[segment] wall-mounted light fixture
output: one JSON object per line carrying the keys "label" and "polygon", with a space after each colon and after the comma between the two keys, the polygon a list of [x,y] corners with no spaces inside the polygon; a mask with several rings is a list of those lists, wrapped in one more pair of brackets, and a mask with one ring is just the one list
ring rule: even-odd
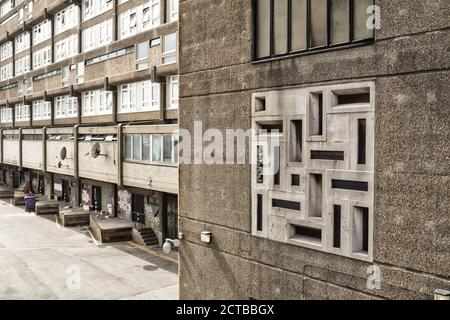
{"label": "wall-mounted light fixture", "polygon": [[434,291],[434,300],[450,300],[450,291],[448,290],[438,289]]}
{"label": "wall-mounted light fixture", "polygon": [[212,239],[212,233],[208,231],[205,231],[201,232],[201,241],[205,243],[211,243]]}
{"label": "wall-mounted light fixture", "polygon": [[180,240],[183,240],[184,238],[184,234],[180,232],[179,231],[177,239],[171,240],[173,239],[166,239],[164,244],[163,247],[163,252],[166,254],[170,254],[171,250],[174,248],[178,248],[180,244]]}

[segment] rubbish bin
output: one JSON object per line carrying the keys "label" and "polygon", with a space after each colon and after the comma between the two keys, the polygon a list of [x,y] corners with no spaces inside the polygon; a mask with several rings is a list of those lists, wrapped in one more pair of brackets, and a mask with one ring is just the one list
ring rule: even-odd
{"label": "rubbish bin", "polygon": [[31,212],[35,211],[36,197],[36,196],[32,194],[28,194],[24,196],[25,206],[26,213],[27,212]]}

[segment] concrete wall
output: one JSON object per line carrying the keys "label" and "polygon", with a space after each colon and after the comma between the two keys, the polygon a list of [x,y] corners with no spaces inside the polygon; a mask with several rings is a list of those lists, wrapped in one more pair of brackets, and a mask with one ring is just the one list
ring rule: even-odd
{"label": "concrete wall", "polygon": [[[65,141],[47,141],[47,171],[51,172],[70,176],[74,176],[74,161],[75,157],[74,150],[74,142],[70,140]],[[67,158],[63,161],[60,156],[62,148],[66,148],[67,152]]]}
{"label": "concrete wall", "polygon": [[92,158],[91,151],[95,142],[80,142],[79,145],[78,157],[79,163],[79,173],[80,177],[101,181],[113,183],[117,183],[118,168],[119,159],[117,143],[109,142],[99,143],[101,151],[100,156],[96,158]]}
{"label": "concrete wall", "polygon": [[23,140],[22,143],[22,159],[23,167],[32,169],[41,170],[43,169],[43,141],[33,141]]}
{"label": "concrete wall", "polygon": [[[449,289],[450,262],[449,204],[449,164],[448,151],[450,147],[448,72],[449,19],[450,4],[444,0],[418,1],[379,0],[382,17],[382,29],[376,32],[376,41],[374,45],[320,53],[262,63],[252,63],[252,18],[251,1],[227,1],[201,0],[180,2],[180,65],[181,81],[180,128],[187,128],[193,133],[193,121],[203,121],[203,128],[234,128],[251,129],[251,97],[253,93],[274,88],[337,84],[358,81],[374,81],[376,90],[375,105],[375,157],[373,262],[381,272],[381,288],[373,291],[367,284],[371,263],[254,237],[251,233],[251,167],[247,165],[180,165],[180,229],[186,236],[180,251],[180,295],[182,299],[202,298],[207,299],[253,298],[260,299],[362,299],[378,298],[399,299],[431,299],[433,291],[438,288]],[[213,241],[210,246],[200,242],[200,233],[203,229],[213,232]]]}
{"label": "concrete wall", "polygon": [[3,140],[3,150],[8,150],[8,152],[4,152],[3,157],[3,163],[6,164],[17,166],[19,165],[20,157],[20,144],[18,140]]}
{"label": "concrete wall", "polygon": [[149,165],[127,162],[123,162],[123,182],[125,186],[147,189],[169,193],[178,194],[178,166]]}

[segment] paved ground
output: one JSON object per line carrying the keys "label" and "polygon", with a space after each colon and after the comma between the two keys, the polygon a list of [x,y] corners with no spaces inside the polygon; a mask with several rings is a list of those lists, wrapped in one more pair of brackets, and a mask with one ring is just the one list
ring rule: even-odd
{"label": "paved ground", "polygon": [[103,299],[107,300],[126,299],[178,299],[178,271],[175,263],[150,254],[126,243],[107,245],[96,245],[86,228],[78,228],[68,229],[56,224],[54,215],[40,217],[25,213],[23,209],[10,206],[7,202],[0,201],[0,299]]}

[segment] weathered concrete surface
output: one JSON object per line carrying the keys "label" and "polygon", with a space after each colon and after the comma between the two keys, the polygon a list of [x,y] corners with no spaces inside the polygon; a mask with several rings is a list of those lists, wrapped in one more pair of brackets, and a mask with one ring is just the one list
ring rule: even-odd
{"label": "weathered concrete surface", "polygon": [[[367,289],[367,263],[257,238],[250,236],[251,214],[251,167],[244,165],[220,166],[180,165],[180,229],[187,236],[180,251],[180,297],[185,298],[231,298],[324,299],[343,298],[431,299],[436,288],[450,288],[449,189],[450,174],[449,89],[450,3],[444,0],[418,1],[377,0],[382,12],[382,29],[376,32],[375,44],[361,47],[313,54],[261,63],[252,63],[252,15],[250,1],[185,0],[180,2],[180,127],[193,131],[194,121],[203,121],[203,128],[239,128],[245,130],[251,128],[251,95],[255,92],[286,87],[300,87],[374,80],[376,85],[375,118],[376,137],[375,162],[374,262],[381,270],[381,290]],[[204,230],[213,232],[213,243],[207,247],[199,241],[199,233]],[[222,289],[210,291],[215,287]]]}
{"label": "weathered concrete surface", "polygon": [[[56,224],[54,214],[45,218],[26,213],[20,208],[12,207],[4,202],[0,202],[0,275],[0,299],[105,299],[109,300],[124,299],[178,299],[178,279],[177,264],[149,254],[125,243],[99,246],[94,242],[85,228],[66,229]],[[71,270],[75,270],[79,267],[80,275],[80,289],[70,289],[67,285]]]}

